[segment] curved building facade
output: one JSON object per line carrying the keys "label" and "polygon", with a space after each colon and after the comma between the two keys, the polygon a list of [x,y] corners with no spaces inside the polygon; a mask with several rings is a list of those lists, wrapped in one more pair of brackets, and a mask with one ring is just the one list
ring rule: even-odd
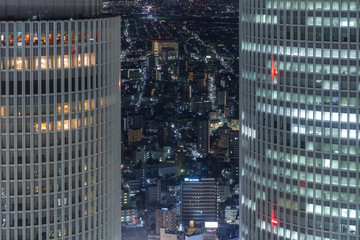
{"label": "curved building facade", "polygon": [[240,75],[240,105],[242,129],[240,163],[241,171],[241,235],[243,240],[278,239],[323,240],[354,240],[360,237],[359,138],[360,117],[359,96],[359,58],[359,18],[360,8],[359,1],[315,0],[300,1],[254,0],[241,0],[240,5]]}
{"label": "curved building facade", "polygon": [[0,240],[19,239],[120,239],[120,153],[120,94],[119,90],[120,58],[120,17],[75,20],[39,21],[0,21],[0,129],[1,133],[0,154],[0,197],[1,211]]}

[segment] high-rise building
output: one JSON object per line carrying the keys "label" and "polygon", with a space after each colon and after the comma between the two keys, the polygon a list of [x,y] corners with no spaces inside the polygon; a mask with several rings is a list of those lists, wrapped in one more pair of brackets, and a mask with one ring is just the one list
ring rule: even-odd
{"label": "high-rise building", "polygon": [[159,234],[161,228],[164,228],[171,231],[175,231],[176,229],[177,221],[176,210],[175,205],[170,205],[164,204],[166,205],[160,205],[156,210],[156,233]]}
{"label": "high-rise building", "polygon": [[240,116],[242,128],[240,143],[240,160],[241,182],[240,192],[241,206],[241,239],[358,239],[360,230],[359,157],[359,70],[359,1],[322,1],[318,0],[304,1],[275,1],[245,0],[240,2],[240,107]]}
{"label": "high-rise building", "polygon": [[0,121],[1,136],[0,153],[1,222],[0,235],[2,240],[20,239],[120,239],[120,149],[120,109],[119,75],[120,71],[120,18],[102,16],[102,0],[75,0],[69,1],[47,0],[18,0],[0,2]]}
{"label": "high-rise building", "polygon": [[194,221],[195,224],[202,224],[206,222],[218,221],[218,200],[218,185],[217,181],[213,178],[187,177],[185,177],[181,183],[181,221],[186,227],[190,221]]}
{"label": "high-rise building", "polygon": [[205,157],[207,156],[210,150],[210,122],[208,118],[203,117],[199,117],[196,122],[197,129],[196,134],[197,132],[197,151]]}

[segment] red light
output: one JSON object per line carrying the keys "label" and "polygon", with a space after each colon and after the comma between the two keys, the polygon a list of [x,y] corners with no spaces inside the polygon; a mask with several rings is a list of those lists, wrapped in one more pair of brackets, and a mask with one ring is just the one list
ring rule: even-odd
{"label": "red light", "polygon": [[134,222],[138,222],[137,218],[134,218]]}
{"label": "red light", "polygon": [[300,186],[303,187],[305,187],[305,183],[303,182],[301,182]]}
{"label": "red light", "polygon": [[272,81],[274,81],[274,77],[278,75],[278,71],[275,67],[274,61],[272,58],[271,67],[271,75]]}
{"label": "red light", "polygon": [[278,223],[277,219],[273,217],[271,221],[271,222],[273,225],[277,225]]}
{"label": "red light", "polygon": [[121,89],[121,75],[119,73],[119,79],[118,83],[119,87],[119,92]]}

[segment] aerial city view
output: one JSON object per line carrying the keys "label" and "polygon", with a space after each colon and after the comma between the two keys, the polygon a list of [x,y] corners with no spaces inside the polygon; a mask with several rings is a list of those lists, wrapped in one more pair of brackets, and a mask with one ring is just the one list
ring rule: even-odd
{"label": "aerial city view", "polygon": [[238,239],[239,233],[239,112],[238,97],[239,93],[238,38],[238,4],[232,1],[205,1],[114,1],[105,3],[105,11],[121,15],[122,23],[121,101],[122,105],[121,125],[122,129],[122,180],[121,184],[122,198],[122,239]]}
{"label": "aerial city view", "polygon": [[0,240],[294,240],[360,240],[360,229],[360,0],[49,0],[0,0]]}

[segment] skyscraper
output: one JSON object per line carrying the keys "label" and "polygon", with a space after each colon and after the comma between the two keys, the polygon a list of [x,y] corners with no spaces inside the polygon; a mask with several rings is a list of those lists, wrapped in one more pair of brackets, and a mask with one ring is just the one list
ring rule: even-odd
{"label": "skyscraper", "polygon": [[0,1],[0,107],[1,111],[0,124],[1,138],[0,151],[1,163],[0,167],[1,191],[0,199],[2,207],[0,233],[2,239],[120,239],[120,155],[120,96],[119,89],[120,59],[120,18],[102,16],[102,0],[83,0],[61,1],[55,0],[39,1],[19,0],[15,1]]}
{"label": "skyscraper", "polygon": [[240,193],[242,218],[240,223],[242,239],[358,239],[360,230],[359,167],[359,68],[359,1],[321,1],[317,0],[305,1],[242,0],[240,4],[240,116],[242,128],[240,144],[240,158],[241,182]]}

